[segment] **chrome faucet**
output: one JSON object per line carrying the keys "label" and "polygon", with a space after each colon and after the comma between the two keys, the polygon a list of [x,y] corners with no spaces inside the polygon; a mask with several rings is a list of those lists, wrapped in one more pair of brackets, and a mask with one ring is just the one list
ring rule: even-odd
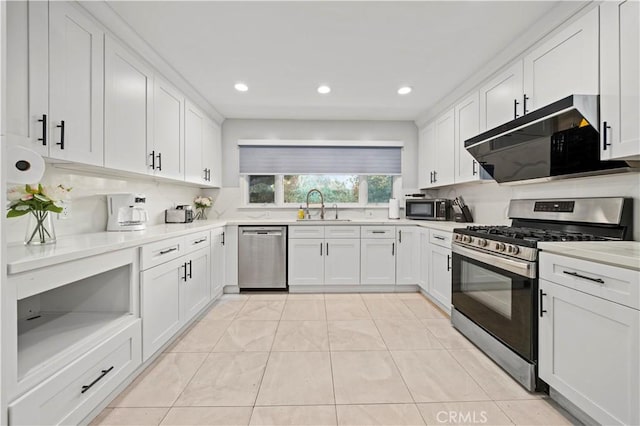
{"label": "chrome faucet", "polygon": [[338,220],[338,205],[334,203],[332,206],[332,208],[335,208],[335,219]]}
{"label": "chrome faucet", "polygon": [[307,194],[306,201],[306,205],[307,219],[311,219],[309,208],[309,198],[312,193],[316,192],[320,195],[321,201],[321,206],[320,219],[324,219],[325,208],[324,203],[324,199],[323,195],[321,191],[315,188],[312,188]]}

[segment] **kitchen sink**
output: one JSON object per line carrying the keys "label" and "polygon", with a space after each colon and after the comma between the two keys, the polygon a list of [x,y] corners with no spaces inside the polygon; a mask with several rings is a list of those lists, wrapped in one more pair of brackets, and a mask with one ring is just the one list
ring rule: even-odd
{"label": "kitchen sink", "polygon": [[350,219],[297,219],[297,222],[321,223],[332,223],[349,222],[352,220]]}

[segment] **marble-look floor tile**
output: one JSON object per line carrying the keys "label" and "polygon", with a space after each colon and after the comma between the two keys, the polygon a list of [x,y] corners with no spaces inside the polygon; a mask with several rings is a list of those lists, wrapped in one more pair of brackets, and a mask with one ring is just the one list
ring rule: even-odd
{"label": "marble-look floor tile", "polygon": [[324,300],[287,300],[282,315],[281,320],[326,320],[325,305]]}
{"label": "marble-look floor tile", "polygon": [[401,302],[419,319],[429,319],[433,318],[437,319],[448,318],[445,314],[433,304],[427,300],[423,298],[422,300],[412,299],[405,299]]}
{"label": "marble-look floor tile", "polygon": [[411,311],[400,300],[382,299],[365,299],[366,306],[370,313],[372,318],[377,319],[403,319],[416,320],[416,318]]}
{"label": "marble-look floor tile", "polygon": [[193,327],[188,330],[174,343],[164,352],[203,352],[207,353],[212,350],[231,322],[228,320],[204,320],[195,323]]}
{"label": "marble-look floor tile", "polygon": [[440,343],[423,325],[419,320],[374,320],[377,326],[387,347],[391,350],[411,350],[434,349],[444,349]]}
{"label": "marble-look floor tile", "polygon": [[174,406],[250,406],[254,405],[260,382],[269,356],[269,352],[235,352],[233,353],[211,353],[176,402]]}
{"label": "marble-look floor tile", "polygon": [[426,297],[419,292],[398,292],[400,293],[395,293],[397,298],[401,300],[416,300],[427,301]]}
{"label": "marble-look floor tile", "polygon": [[105,408],[90,424],[90,426],[122,426],[137,425],[142,426],[153,425],[158,426],[169,410],[169,408]]}
{"label": "marble-look floor tile", "polygon": [[482,401],[478,402],[453,402],[431,403],[422,403],[417,405],[424,419],[428,425],[481,425],[479,424],[500,426],[513,424],[501,409],[492,401]]}
{"label": "marble-look floor tile", "polygon": [[202,364],[208,355],[204,353],[162,353],[154,363],[150,366],[109,405],[113,407],[169,407],[173,404]]}
{"label": "marble-look floor tile", "polygon": [[288,297],[287,298],[288,301],[307,300],[320,300],[324,301],[325,299],[325,295],[323,294],[307,293],[289,293]]}
{"label": "marble-look floor tile", "polygon": [[356,299],[348,300],[328,298],[325,300],[327,319],[330,320],[348,320],[371,319],[371,317],[367,308],[362,299]]}
{"label": "marble-look floor tile", "polygon": [[572,423],[559,408],[556,408],[555,404],[545,399],[539,399],[537,400],[523,400],[501,401],[496,401],[496,403],[509,418],[517,425],[571,425]]}
{"label": "marble-look floor tile", "polygon": [[330,347],[331,351],[346,351],[369,350],[387,350],[384,342],[375,324],[372,320],[354,320],[350,321],[328,321]]}
{"label": "marble-look floor tile", "polygon": [[260,388],[256,405],[313,405],[334,404],[330,357],[328,352],[272,352]]}
{"label": "marble-look floor tile", "polygon": [[273,351],[329,351],[329,346],[327,327],[327,322],[323,321],[280,321],[272,350]]}
{"label": "marble-look floor tile", "polygon": [[250,425],[255,426],[289,425],[294,426],[323,426],[336,425],[336,419],[335,406],[331,405],[316,405],[312,406],[255,406],[251,418]]}
{"label": "marble-look floor tile", "polygon": [[393,403],[407,403],[413,401],[388,351],[368,351],[366,352],[332,352],[331,354],[336,404],[342,404]]}
{"label": "marble-look floor tile", "polygon": [[472,378],[446,350],[426,350],[422,351],[392,351],[392,355],[413,397],[416,402],[474,401],[488,400],[490,399]]}
{"label": "marble-look floor tile", "polygon": [[168,413],[161,423],[164,426],[207,426],[248,425],[251,417],[252,407],[175,407],[170,409]]}
{"label": "marble-look floor tile", "polygon": [[212,308],[207,312],[203,318],[203,320],[229,320],[233,319],[242,308],[246,302],[247,302],[248,298],[243,298],[241,299],[224,299],[216,302]]}
{"label": "marble-look floor tile", "polygon": [[534,399],[539,398],[541,394],[530,393],[526,390],[484,354],[475,348],[472,350],[451,350],[450,353],[475,380],[492,399],[497,400],[530,399]]}
{"label": "marble-look floor tile", "polygon": [[471,349],[475,347],[468,339],[452,326],[449,319],[423,319],[422,322],[426,327],[438,340],[446,349]]}
{"label": "marble-look floor tile", "polygon": [[354,301],[363,301],[362,297],[360,293],[325,293],[325,300],[333,300]]}
{"label": "marble-look floor tile", "polygon": [[279,300],[254,300],[253,298],[246,302],[246,303],[234,319],[239,320],[279,320],[281,316],[285,303],[285,299]]}
{"label": "marble-look floor tile", "polygon": [[425,424],[415,404],[373,404],[369,405],[336,405],[338,421],[338,425],[343,426],[368,425],[401,426],[425,425]]}
{"label": "marble-look floor tile", "polygon": [[219,352],[266,351],[270,351],[278,325],[278,321],[264,321],[238,320],[231,323],[217,343],[212,351]]}
{"label": "marble-look floor tile", "polygon": [[263,292],[265,293],[255,292],[257,293],[251,292],[253,293],[248,293],[250,299],[254,301],[258,300],[279,301],[285,301],[288,297],[288,293],[280,292]]}

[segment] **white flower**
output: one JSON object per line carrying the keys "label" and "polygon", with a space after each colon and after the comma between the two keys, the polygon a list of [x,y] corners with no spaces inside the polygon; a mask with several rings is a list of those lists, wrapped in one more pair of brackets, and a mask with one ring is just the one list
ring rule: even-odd
{"label": "white flower", "polygon": [[69,192],[72,188],[67,188],[62,185],[55,185],[57,186],[49,185],[45,185],[43,189],[42,193],[48,198],[55,203],[63,200],[67,200],[69,197]]}
{"label": "white flower", "polygon": [[15,186],[17,187],[10,188],[7,193],[7,200],[11,202],[17,201],[19,200],[26,194],[24,186]]}
{"label": "white flower", "polygon": [[199,196],[195,198],[194,202],[197,208],[206,208],[211,207],[212,203],[212,197],[207,197]]}

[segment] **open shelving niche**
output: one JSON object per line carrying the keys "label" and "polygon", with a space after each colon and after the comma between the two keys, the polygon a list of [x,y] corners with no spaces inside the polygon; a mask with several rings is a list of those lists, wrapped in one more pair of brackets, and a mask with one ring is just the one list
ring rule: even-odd
{"label": "open shelving niche", "polygon": [[79,348],[99,343],[117,329],[136,319],[133,312],[131,300],[131,286],[132,264],[127,264],[56,288],[18,300],[17,343],[17,375],[19,381],[47,366],[55,360],[77,352]]}

